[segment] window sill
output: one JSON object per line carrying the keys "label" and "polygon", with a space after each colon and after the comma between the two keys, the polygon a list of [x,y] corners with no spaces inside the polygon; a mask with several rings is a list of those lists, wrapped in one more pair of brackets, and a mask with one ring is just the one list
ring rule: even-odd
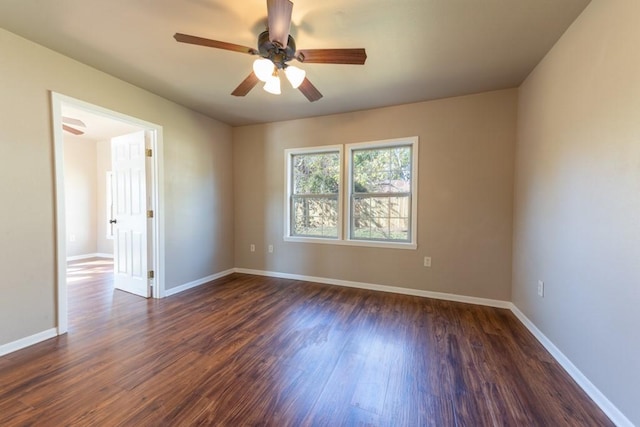
{"label": "window sill", "polygon": [[284,236],[283,240],[287,242],[327,244],[334,245],[345,246],[368,247],[376,248],[393,249],[413,250],[417,250],[417,244],[413,243],[389,242],[374,241],[354,240],[344,240],[329,238],[298,237],[297,237]]}

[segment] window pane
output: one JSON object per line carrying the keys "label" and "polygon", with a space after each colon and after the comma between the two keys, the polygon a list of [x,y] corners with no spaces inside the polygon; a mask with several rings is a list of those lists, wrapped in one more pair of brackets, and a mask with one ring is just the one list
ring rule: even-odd
{"label": "window pane", "polygon": [[293,194],[337,194],[339,190],[340,164],[339,152],[337,152],[292,155]]}
{"label": "window pane", "polygon": [[354,150],[352,155],[353,181],[353,193],[409,193],[411,189],[411,147],[407,146],[375,149]]}
{"label": "window pane", "polygon": [[[327,241],[345,239],[348,245],[350,240],[372,241],[381,243],[388,242],[391,247],[415,249],[415,220],[412,216],[417,204],[416,182],[412,181],[418,168],[414,161],[417,157],[418,137],[404,139],[350,144],[343,146],[349,154],[349,180],[350,184],[344,188],[342,167],[344,162],[342,145],[285,150],[287,157],[287,210],[286,238],[323,238]],[[367,245],[367,242],[353,242],[354,245]],[[347,236],[343,236],[343,227],[344,222]],[[344,200],[341,195],[346,189],[347,193]],[[377,243],[370,243],[371,246],[382,246]]]}
{"label": "window pane", "polygon": [[352,238],[358,239],[404,241],[409,241],[409,232],[410,196],[390,197],[371,197],[362,195],[358,195],[352,199]]}
{"label": "window pane", "polygon": [[338,201],[337,197],[329,197],[297,196],[293,198],[292,215],[292,234],[298,236],[323,237],[338,238]]}

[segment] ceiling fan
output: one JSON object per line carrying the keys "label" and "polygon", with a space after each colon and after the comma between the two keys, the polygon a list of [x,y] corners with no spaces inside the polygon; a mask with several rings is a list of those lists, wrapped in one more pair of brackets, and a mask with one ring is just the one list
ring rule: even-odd
{"label": "ceiling fan", "polygon": [[290,0],[267,0],[268,29],[258,36],[258,49],[235,44],[179,33],[174,34],[175,40],[179,42],[221,49],[260,56],[253,64],[253,70],[245,80],[231,93],[235,96],[244,96],[260,81],[265,83],[264,90],[273,94],[281,94],[279,74],[283,72],[294,88],[298,88],[309,101],[313,102],[319,100],[323,96],[307,78],[305,71],[288,63],[294,59],[302,63],[346,64],[363,65],[367,58],[365,49],[361,48],[339,49],[310,49],[296,50],[295,39],[289,34],[290,28],[293,4]]}
{"label": "ceiling fan", "polygon": [[[77,136],[84,134],[84,131],[76,128],[77,127],[82,127],[86,128],[86,124],[82,121],[78,119],[62,116],[62,126],[63,130]],[[76,127],[72,127],[71,125],[76,126]]]}

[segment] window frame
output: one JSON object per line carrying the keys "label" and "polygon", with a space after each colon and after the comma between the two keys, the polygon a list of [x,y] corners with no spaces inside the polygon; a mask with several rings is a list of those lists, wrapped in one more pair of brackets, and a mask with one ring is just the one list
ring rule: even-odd
{"label": "window frame", "polygon": [[[359,246],[393,248],[404,249],[417,249],[417,216],[418,194],[418,136],[414,137],[397,138],[386,140],[346,144],[345,148],[346,176],[347,191],[344,192],[346,210],[345,214],[347,227],[345,231],[345,241],[350,242],[350,244]],[[409,196],[410,210],[410,228],[408,241],[391,241],[368,239],[351,238],[353,221],[352,212],[352,201],[355,193],[353,190],[353,151],[372,149],[370,150],[398,147],[402,147],[407,146],[411,147],[411,188]]]}
{"label": "window frame", "polygon": [[[418,195],[418,151],[419,141],[418,136],[375,141],[311,147],[285,149],[285,176],[284,183],[285,187],[284,214],[284,241],[368,247],[417,250],[417,217]],[[351,238],[352,210],[351,202],[353,194],[353,151],[365,149],[383,149],[400,146],[411,146],[411,192],[409,197],[410,203],[410,224],[409,241],[389,241]],[[292,235],[292,192],[293,180],[292,159],[294,155],[307,154],[317,154],[338,151],[340,160],[340,183],[338,193],[338,215],[337,224],[338,230],[337,237],[317,237]]]}
{"label": "window frame", "polygon": [[[343,236],[343,217],[342,213],[343,207],[343,181],[344,177],[343,168],[343,145],[331,145],[329,146],[312,147],[289,149],[285,149],[285,208],[284,213],[285,229],[284,241],[290,241],[319,243],[317,242],[336,243],[342,240]],[[337,210],[338,214],[337,223],[337,237],[305,236],[294,235],[292,227],[293,223],[293,175],[292,160],[294,155],[310,155],[317,154],[329,153],[338,151],[340,172],[337,199]]]}

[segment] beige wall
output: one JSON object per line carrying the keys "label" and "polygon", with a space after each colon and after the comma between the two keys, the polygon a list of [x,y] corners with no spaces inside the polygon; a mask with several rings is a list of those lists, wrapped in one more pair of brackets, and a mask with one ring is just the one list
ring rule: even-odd
{"label": "beige wall", "polygon": [[[514,251],[513,301],[634,424],[640,425],[640,260],[640,51],[637,46],[640,35],[640,3],[636,0],[597,0],[592,2],[521,87],[519,96],[518,141],[516,169]],[[536,280],[544,280],[546,289],[544,299],[536,295]]]}
{"label": "beige wall", "polygon": [[97,245],[97,206],[98,202],[96,193],[97,181],[96,171],[97,157],[96,142],[72,137],[65,137],[64,150],[65,183],[67,247],[66,256],[70,257],[96,253]]}
{"label": "beige wall", "polygon": [[[513,89],[476,95],[331,116],[234,128],[233,141],[235,212],[235,259],[237,267],[306,275],[503,300],[510,300],[513,173],[517,91]],[[419,136],[419,162],[418,250],[384,249],[290,242],[283,242],[284,178],[284,152],[286,148],[380,140],[406,136]],[[423,267],[423,256],[432,256],[432,268]],[[274,254],[267,253],[268,244],[274,244]],[[250,243],[256,244],[256,253],[249,252]]]}
{"label": "beige wall", "polygon": [[[113,255],[113,240],[107,238],[108,221],[107,214],[106,173],[111,170],[111,150],[110,140],[100,141],[87,140],[80,137],[70,137],[65,134],[64,148],[65,164],[65,184],[67,243],[67,257],[95,254],[108,255]],[[73,234],[75,241],[70,238]]]}
{"label": "beige wall", "polygon": [[108,222],[110,218],[107,217],[107,208],[106,204],[107,200],[106,188],[107,184],[107,180],[106,173],[111,170],[111,144],[109,139],[105,141],[98,141],[96,144],[96,181],[97,185],[96,189],[97,201],[97,233],[96,252],[100,254],[113,255],[113,239],[107,239],[107,229],[109,226]]}
{"label": "beige wall", "polygon": [[[234,267],[284,272],[505,300],[512,300],[632,422],[639,424],[640,342],[638,338],[640,291],[640,54],[634,43],[640,38],[640,3],[635,0],[594,0],[520,88],[375,110],[231,129],[227,126],[8,33],[0,29],[0,118],[0,198],[2,205],[0,212],[0,345],[55,327],[55,275],[54,196],[50,90],[164,126],[164,179],[167,289]],[[368,141],[415,135],[420,137],[418,251],[283,242],[284,148]],[[536,280],[546,281],[545,298],[536,296]],[[423,256],[433,257],[431,269],[422,267]],[[267,254],[267,244],[274,244],[275,253]],[[248,252],[251,242],[257,245],[256,253]]]}
{"label": "beige wall", "polygon": [[0,282],[0,345],[55,327],[55,247],[53,145],[50,91],[54,91],[163,126],[164,144],[164,166],[166,287],[171,288],[233,267],[233,210],[231,162],[231,127],[204,116],[4,31],[0,29],[0,94],[0,169],[3,178],[0,182],[0,271],[2,275]]}

